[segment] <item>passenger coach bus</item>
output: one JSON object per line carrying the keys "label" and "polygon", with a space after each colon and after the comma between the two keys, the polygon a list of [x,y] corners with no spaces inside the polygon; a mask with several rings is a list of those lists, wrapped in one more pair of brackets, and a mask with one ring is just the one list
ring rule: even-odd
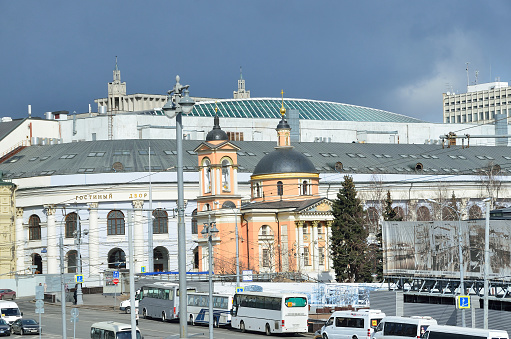
{"label": "passenger coach bus", "polygon": [[267,335],[274,333],[304,333],[308,331],[307,323],[308,319],[308,304],[306,294],[282,293],[248,292],[236,293],[233,300],[233,306],[231,312],[231,327],[240,329],[242,333],[247,330],[263,332]]}
{"label": "passenger coach bus", "polygon": [[[197,292],[188,292],[187,297],[188,301],[187,305],[188,319],[190,324],[209,324],[209,293]],[[232,309],[233,299],[233,294],[213,294],[213,326],[216,327],[230,325],[231,321],[231,317],[230,310]]]}
{"label": "passenger coach bus", "polygon": [[139,314],[144,318],[158,318],[164,321],[178,318],[178,284],[172,283],[156,283],[142,286],[140,290],[138,309]]}

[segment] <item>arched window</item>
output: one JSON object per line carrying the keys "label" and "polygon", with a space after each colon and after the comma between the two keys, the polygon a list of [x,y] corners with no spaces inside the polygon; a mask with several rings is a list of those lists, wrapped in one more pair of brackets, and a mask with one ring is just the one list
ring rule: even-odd
{"label": "arched window", "polygon": [[192,234],[198,234],[198,224],[196,216],[197,216],[197,209],[195,209],[192,213],[191,225],[192,227]]}
{"label": "arched window", "polygon": [[29,219],[29,240],[41,240],[41,233],[40,218],[36,215],[32,215]]}
{"label": "arched window", "polygon": [[210,193],[211,191],[211,170],[210,163],[209,159],[205,159],[203,163],[204,175],[204,183],[205,193]]}
{"label": "arched window", "polygon": [[420,206],[417,211],[417,221],[431,221],[431,219],[430,210],[425,206]]}
{"label": "arched window", "polygon": [[261,197],[261,186],[260,182],[255,182],[252,187],[253,189],[253,196],[254,198],[258,198]]}
{"label": "arched window", "polygon": [[307,180],[304,180],[302,183],[302,189],[301,194],[304,195],[309,195],[309,185]]}
{"label": "arched window", "polygon": [[77,273],[78,271],[77,267],[78,265],[77,256],[77,252],[76,250],[72,250],[67,253],[67,272],[70,273]]}
{"label": "arched window", "polygon": [[108,256],[108,268],[115,268],[117,269],[122,268],[126,268],[126,260],[124,251],[118,248],[114,248],[116,249],[111,250]]}
{"label": "arched window", "polygon": [[77,231],[77,214],[74,212],[68,214],[65,219],[66,223],[65,230],[65,237],[67,238],[71,238],[75,237],[75,231]]}
{"label": "arched window", "polygon": [[277,194],[280,196],[284,195],[283,194],[283,185],[282,181],[278,181],[277,184]]}
{"label": "arched window", "polygon": [[228,159],[224,159],[223,161],[222,159],[222,190],[227,192],[231,192],[230,173],[231,163]]}
{"label": "arched window", "polygon": [[125,233],[125,224],[124,215],[121,211],[117,210],[113,210],[108,213],[107,220],[107,230],[108,230],[107,234],[110,235],[124,235]]}
{"label": "arched window", "polygon": [[153,218],[153,234],[164,234],[168,233],[168,216],[167,212],[161,209],[157,209],[152,212]]}
{"label": "arched window", "polygon": [[478,219],[482,218],[482,212],[480,207],[476,205],[472,205],[469,209],[469,219]]}

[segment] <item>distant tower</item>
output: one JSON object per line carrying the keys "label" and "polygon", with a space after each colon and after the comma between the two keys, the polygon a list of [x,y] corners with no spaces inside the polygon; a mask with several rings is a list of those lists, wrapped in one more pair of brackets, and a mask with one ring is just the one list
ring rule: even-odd
{"label": "distant tower", "polygon": [[246,91],[245,88],[245,81],[242,76],[242,69],[240,66],[240,78],[238,81],[238,91],[234,91],[233,94],[234,99],[245,99],[250,98],[250,91]]}
{"label": "distant tower", "polygon": [[108,84],[108,104],[107,111],[113,113],[124,110],[122,97],[126,96],[126,82],[121,82],[121,76],[120,71],[117,64],[117,55],[116,57],[115,68],[113,72],[113,81]]}

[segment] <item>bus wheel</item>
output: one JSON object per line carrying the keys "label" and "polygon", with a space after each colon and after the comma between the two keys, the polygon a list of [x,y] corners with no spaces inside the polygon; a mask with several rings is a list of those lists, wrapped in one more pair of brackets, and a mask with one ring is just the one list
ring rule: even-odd
{"label": "bus wheel", "polygon": [[190,325],[194,325],[193,316],[194,315],[190,315],[189,319],[189,323]]}
{"label": "bus wheel", "polygon": [[240,324],[240,329],[242,333],[245,333],[246,332],[245,325],[243,321],[241,321]]}
{"label": "bus wheel", "polygon": [[214,317],[213,322],[213,327],[218,328],[219,326],[219,321],[218,317]]}
{"label": "bus wheel", "polygon": [[162,321],[165,322],[166,320],[166,316],[165,312],[162,312]]}
{"label": "bus wheel", "polygon": [[271,334],[270,325],[268,324],[266,324],[265,329],[265,335],[270,336]]}
{"label": "bus wheel", "polygon": [[147,313],[146,309],[143,309],[143,315],[142,315],[144,319],[147,319]]}
{"label": "bus wheel", "polygon": [[355,334],[354,336],[353,334],[352,339],[358,339],[358,338]]}
{"label": "bus wheel", "polygon": [[127,308],[126,306],[125,312],[126,314],[131,313],[131,309],[129,305]]}
{"label": "bus wheel", "polygon": [[323,333],[323,339],[328,339],[328,337],[326,333]]}

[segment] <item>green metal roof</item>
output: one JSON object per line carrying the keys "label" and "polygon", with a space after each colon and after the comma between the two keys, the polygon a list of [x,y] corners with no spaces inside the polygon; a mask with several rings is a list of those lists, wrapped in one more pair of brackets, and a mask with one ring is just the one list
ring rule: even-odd
{"label": "green metal roof", "polygon": [[[425,121],[399,114],[377,109],[333,102],[302,99],[284,99],[284,105],[287,110],[299,110],[299,119],[306,120],[358,121],[377,122],[423,123]],[[221,117],[238,118],[260,118],[264,119],[273,118],[277,119],[281,118],[280,109],[283,100],[279,98],[251,98],[249,99],[222,99],[214,101],[209,101],[197,102],[194,107],[191,116],[196,116],[211,117],[215,115],[215,106],[218,106],[218,115]]]}

